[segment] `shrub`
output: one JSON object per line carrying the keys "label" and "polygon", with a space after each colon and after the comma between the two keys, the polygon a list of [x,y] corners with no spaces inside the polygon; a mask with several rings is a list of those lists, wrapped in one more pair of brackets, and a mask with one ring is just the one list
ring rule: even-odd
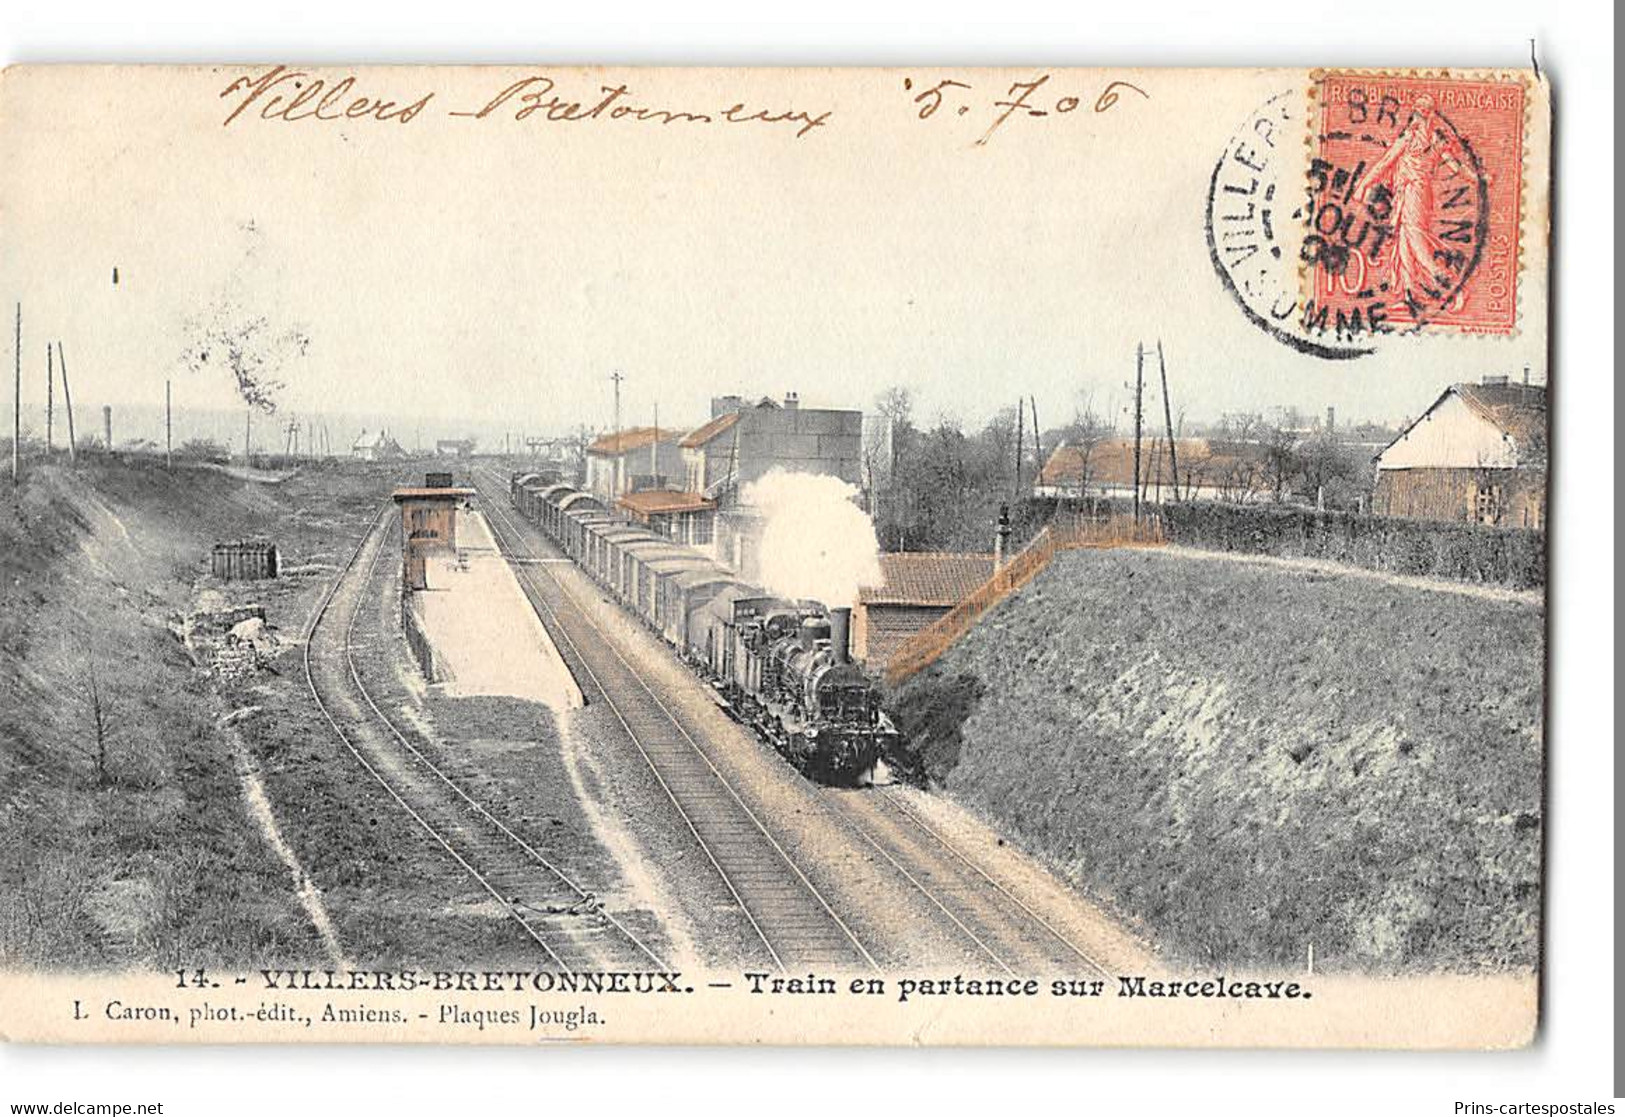
{"label": "shrub", "polygon": [[1213,502],[1183,502],[1160,507],[1168,538],[1178,544],[1207,549],[1327,560],[1400,574],[1499,585],[1517,589],[1542,588],[1546,577],[1545,534],[1541,531],[1335,512],[1287,506],[1238,505]]}

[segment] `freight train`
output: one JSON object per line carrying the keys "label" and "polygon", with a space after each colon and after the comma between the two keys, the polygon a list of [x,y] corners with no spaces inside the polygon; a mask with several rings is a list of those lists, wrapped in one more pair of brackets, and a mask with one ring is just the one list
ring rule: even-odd
{"label": "freight train", "polygon": [[893,745],[897,733],[882,709],[880,687],[849,655],[849,609],[780,597],[744,582],[717,562],[616,515],[600,498],[546,474],[516,473],[509,479],[512,504],[627,610],[649,627],[712,687],[722,708],[753,729],[808,778],[842,787],[871,783],[878,763]]}

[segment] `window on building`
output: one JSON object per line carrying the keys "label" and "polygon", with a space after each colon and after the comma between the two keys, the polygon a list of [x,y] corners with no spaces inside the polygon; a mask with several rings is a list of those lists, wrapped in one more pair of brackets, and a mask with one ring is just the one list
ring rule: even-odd
{"label": "window on building", "polygon": [[1494,525],[1499,523],[1501,512],[1500,485],[1486,485],[1477,489],[1475,515],[1478,522],[1487,525]]}
{"label": "window on building", "polygon": [[691,519],[691,542],[696,545],[709,545],[713,539],[713,520],[709,515],[694,515]]}

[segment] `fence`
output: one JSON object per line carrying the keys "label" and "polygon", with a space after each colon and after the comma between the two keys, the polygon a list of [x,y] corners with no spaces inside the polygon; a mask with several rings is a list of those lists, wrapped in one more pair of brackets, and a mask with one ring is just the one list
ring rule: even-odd
{"label": "fence", "polygon": [[257,542],[237,542],[214,544],[211,559],[213,575],[223,580],[251,580],[276,578],[278,574],[278,553],[275,543]]}
{"label": "fence", "polygon": [[1080,519],[1049,524],[1020,552],[996,570],[989,579],[938,620],[905,641],[890,658],[885,676],[893,687],[932,663],[969,630],[983,614],[1036,577],[1059,551],[1079,549],[1154,546],[1165,543],[1160,519],[1150,515],[1137,522],[1130,516],[1113,515],[1103,519]]}

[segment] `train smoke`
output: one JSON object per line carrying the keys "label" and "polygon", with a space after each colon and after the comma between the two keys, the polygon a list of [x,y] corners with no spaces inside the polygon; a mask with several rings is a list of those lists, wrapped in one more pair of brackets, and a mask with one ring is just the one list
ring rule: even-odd
{"label": "train smoke", "polygon": [[766,519],[759,550],[759,577],[765,589],[784,598],[812,598],[831,606],[850,606],[860,586],[880,584],[879,548],[872,521],[854,502],[858,489],[834,476],[787,472],[776,468],[743,489],[742,502],[759,510]]}

